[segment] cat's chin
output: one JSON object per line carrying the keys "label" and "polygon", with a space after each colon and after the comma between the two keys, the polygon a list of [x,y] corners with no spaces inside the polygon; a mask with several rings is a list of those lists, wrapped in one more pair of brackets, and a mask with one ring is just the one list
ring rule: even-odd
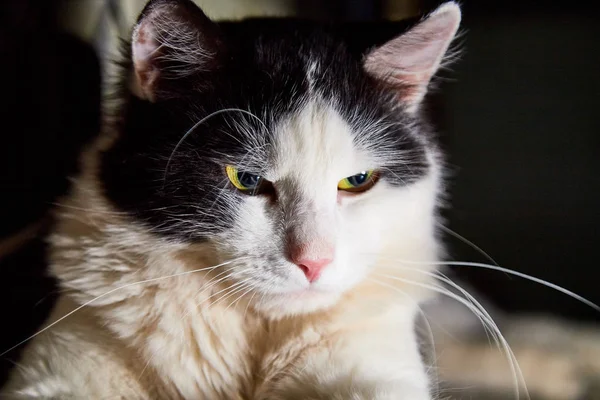
{"label": "cat's chin", "polygon": [[286,293],[267,293],[256,297],[261,299],[251,305],[257,312],[270,319],[278,319],[291,316],[307,314],[325,310],[335,305],[341,296],[341,293],[308,288],[307,289]]}

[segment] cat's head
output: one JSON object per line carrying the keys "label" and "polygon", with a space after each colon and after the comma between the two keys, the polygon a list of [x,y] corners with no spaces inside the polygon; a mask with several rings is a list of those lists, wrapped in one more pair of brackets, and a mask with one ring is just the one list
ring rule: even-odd
{"label": "cat's head", "polygon": [[131,46],[131,97],[120,110],[119,139],[101,158],[101,177],[108,200],[154,234],[182,243],[205,243],[217,251],[215,263],[238,259],[227,267],[233,283],[246,285],[257,310],[275,316],[313,311],[333,304],[340,295],[364,280],[375,265],[395,258],[431,260],[436,258],[435,212],[440,176],[437,145],[419,111],[430,80],[437,70],[459,25],[460,11],[456,3],[446,3],[403,34],[362,54],[354,54],[333,34],[307,23],[249,23],[221,25],[213,23],[189,0],[153,0],[146,7],[134,28]]}

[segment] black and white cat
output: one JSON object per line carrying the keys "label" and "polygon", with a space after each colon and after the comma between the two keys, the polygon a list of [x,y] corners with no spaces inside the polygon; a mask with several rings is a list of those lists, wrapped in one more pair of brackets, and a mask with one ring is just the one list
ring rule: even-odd
{"label": "black and white cat", "polygon": [[[253,21],[221,25],[212,22],[189,0],[153,0],[146,6],[133,31],[127,83],[115,113],[108,113],[102,135],[82,156],[82,170],[66,203],[56,214],[58,221],[51,236],[51,269],[65,291],[47,324],[59,321],[31,342],[4,392],[16,398],[235,399],[431,399],[433,395],[414,331],[414,319],[441,249],[436,234],[437,209],[442,188],[441,156],[431,129],[420,113],[420,104],[458,28],[461,13],[455,2],[446,3],[398,37],[363,54],[355,54],[333,33],[314,24],[287,22],[265,26],[259,35]],[[417,264],[419,268],[398,267],[403,259]]]}

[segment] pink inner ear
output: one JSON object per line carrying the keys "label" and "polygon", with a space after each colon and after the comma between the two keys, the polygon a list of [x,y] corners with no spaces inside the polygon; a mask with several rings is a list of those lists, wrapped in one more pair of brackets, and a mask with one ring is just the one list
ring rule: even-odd
{"label": "pink inner ear", "polygon": [[458,28],[460,21],[460,11],[457,5],[451,2],[441,6],[424,20],[405,33],[369,53],[365,59],[364,67],[370,74],[399,88],[401,100],[412,105],[417,104],[425,94],[428,83],[437,70]]}
{"label": "pink inner ear", "polygon": [[136,79],[136,88],[143,97],[153,101],[153,86],[159,75],[158,69],[152,63],[153,57],[155,57],[159,47],[152,30],[151,24],[142,21],[136,28],[133,34],[132,49],[132,56]]}

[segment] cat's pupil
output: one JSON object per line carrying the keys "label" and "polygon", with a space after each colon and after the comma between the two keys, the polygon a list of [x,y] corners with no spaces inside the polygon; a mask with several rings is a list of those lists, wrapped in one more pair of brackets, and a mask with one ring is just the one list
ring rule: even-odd
{"label": "cat's pupil", "polygon": [[252,174],[246,173],[240,173],[242,172],[238,173],[238,179],[241,184],[245,187],[249,189],[256,188],[260,182],[260,176]]}
{"label": "cat's pupil", "polygon": [[366,172],[362,172],[362,173],[352,176],[348,178],[347,179],[350,184],[354,186],[359,186],[363,184],[367,181],[368,177],[368,173]]}

